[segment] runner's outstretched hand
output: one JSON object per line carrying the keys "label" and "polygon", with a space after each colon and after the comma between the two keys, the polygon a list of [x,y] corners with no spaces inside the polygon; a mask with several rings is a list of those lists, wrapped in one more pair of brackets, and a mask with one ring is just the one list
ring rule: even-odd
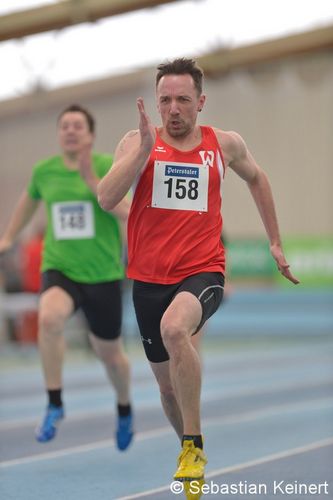
{"label": "runner's outstretched hand", "polygon": [[141,136],[141,145],[149,154],[155,142],[156,137],[156,133],[155,128],[152,123],[148,115],[145,110],[143,98],[141,97],[137,99],[137,105],[140,117],[139,129]]}

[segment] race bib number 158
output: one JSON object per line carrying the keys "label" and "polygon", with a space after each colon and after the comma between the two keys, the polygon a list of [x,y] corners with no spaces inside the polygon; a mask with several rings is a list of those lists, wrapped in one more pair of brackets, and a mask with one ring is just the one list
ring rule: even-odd
{"label": "race bib number 158", "polygon": [[155,161],[154,168],[154,172],[152,202],[152,207],[169,209],[186,210],[191,210],[203,212],[207,212],[208,189],[209,171],[206,165],[189,164],[185,163]]}

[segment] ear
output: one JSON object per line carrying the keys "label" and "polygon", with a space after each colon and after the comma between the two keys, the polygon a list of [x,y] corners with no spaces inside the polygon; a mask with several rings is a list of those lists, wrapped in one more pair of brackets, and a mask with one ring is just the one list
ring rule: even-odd
{"label": "ear", "polygon": [[205,103],[206,97],[203,93],[199,98],[198,105],[198,112],[201,112],[203,108]]}

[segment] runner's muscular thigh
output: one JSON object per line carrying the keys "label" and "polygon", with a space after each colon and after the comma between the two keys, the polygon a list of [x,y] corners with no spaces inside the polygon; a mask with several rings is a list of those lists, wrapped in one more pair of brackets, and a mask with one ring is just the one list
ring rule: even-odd
{"label": "runner's muscular thigh", "polygon": [[60,287],[54,286],[49,288],[41,294],[39,305],[39,319],[41,323],[58,323],[60,327],[66,320],[72,314],[74,310],[74,304],[73,300],[69,294],[64,290]]}
{"label": "runner's muscular thigh", "polygon": [[191,292],[184,291],[177,294],[165,312],[162,318],[161,325],[162,330],[170,324],[176,327],[183,328],[187,331],[189,336],[193,334],[197,328],[202,318],[202,307],[199,300]]}

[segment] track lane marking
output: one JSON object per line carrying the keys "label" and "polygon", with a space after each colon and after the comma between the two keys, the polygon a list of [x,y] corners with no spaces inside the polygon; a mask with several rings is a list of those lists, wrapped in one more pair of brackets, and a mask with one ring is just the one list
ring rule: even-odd
{"label": "track lane marking", "polygon": [[[210,479],[217,476],[233,472],[237,472],[244,469],[255,466],[294,456],[311,451],[332,445],[333,445],[333,435],[332,437],[322,440],[310,443],[306,445],[264,456],[259,458],[212,471],[206,475],[206,479]],[[116,500],[132,500],[140,498],[170,490],[170,484],[142,492],[132,495],[120,497],[117,497]]]}
{"label": "track lane marking", "polygon": [[[324,407],[328,408],[333,407],[333,402],[331,398],[321,398],[299,403],[275,405],[258,410],[252,410],[246,413],[229,415],[225,417],[209,417],[203,419],[202,424],[205,428],[216,424],[223,425],[230,425],[253,421],[259,418],[265,418],[283,413],[299,411],[309,411]],[[80,445],[64,449],[51,452],[43,453],[15,459],[0,462],[0,468],[4,468],[32,463],[38,461],[54,459],[71,455],[89,452],[114,446],[115,442],[113,438],[111,439],[98,441],[84,445]],[[144,440],[175,433],[173,428],[169,425],[152,430],[139,432],[135,435],[135,441],[139,442]]]}

